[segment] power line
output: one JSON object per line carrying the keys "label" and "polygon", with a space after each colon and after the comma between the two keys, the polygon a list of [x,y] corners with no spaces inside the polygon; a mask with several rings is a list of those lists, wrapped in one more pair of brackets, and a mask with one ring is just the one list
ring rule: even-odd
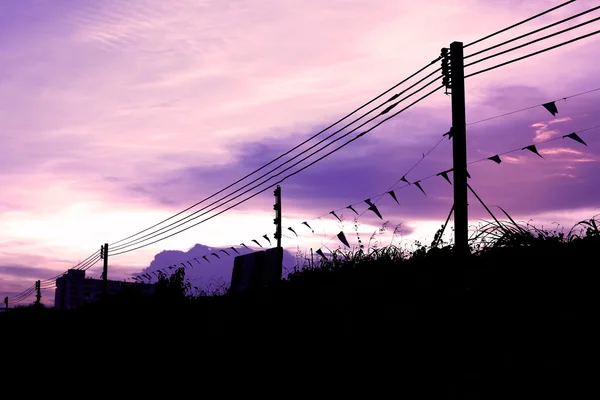
{"label": "power line", "polygon": [[516,37],[495,45],[489,47],[466,56],[464,56],[464,60],[478,55],[491,50],[526,37],[560,24],[576,18],[594,11],[600,9],[600,5],[595,7],[587,10],[564,19],[524,34]]}
{"label": "power line", "polygon": [[572,30],[600,20],[600,17],[598,17],[593,19],[553,33],[533,40],[531,41],[491,55],[482,58],[474,61],[464,65],[465,68],[479,63],[501,55],[506,54],[510,52],[527,46],[550,38],[564,33]]}
{"label": "power line", "polygon": [[271,188],[281,183],[285,180],[295,175],[313,165],[319,161],[336,152],[379,126],[385,122],[411,107],[437,91],[443,87],[443,85],[437,87],[412,103],[376,124],[370,128],[351,139],[345,143],[339,146],[335,149],[327,153],[298,170],[284,177],[280,180],[262,189],[256,193],[203,220],[167,236],[146,244],[130,249],[119,252],[111,255],[114,256],[133,251],[153,244],[166,239],[189,229],[213,218],[232,208],[233,208],[245,202]]}
{"label": "power line", "polygon": [[567,5],[575,2],[575,0],[571,0],[566,2],[535,15],[519,22],[488,35],[463,46],[463,49],[481,42],[502,33],[542,16]]}
{"label": "power line", "polygon": [[[439,80],[439,77],[436,78],[417,90],[406,96],[402,99],[391,105],[379,114],[366,121],[339,137],[326,144],[321,148],[316,150],[307,156],[281,171],[249,189],[239,195],[232,198],[219,205],[192,218],[189,218],[196,214],[229,197],[269,174],[279,167],[274,169],[223,197],[209,204],[189,215],[162,228],[126,243],[116,246],[112,251],[119,251],[170,231],[204,215],[211,211],[232,201],[247,192],[254,189],[272,179],[287,171],[338,141],[344,138],[365,125],[382,115],[386,113],[398,104],[418,93]],[[293,160],[299,156],[312,149],[312,148],[303,151],[289,160],[281,165]]]}
{"label": "power line", "polygon": [[[502,114],[495,116],[479,120],[471,123],[467,123],[467,127],[468,126],[495,119],[506,116],[525,111],[533,109],[541,106],[541,104],[536,105],[528,107],[513,111]],[[580,96],[594,92],[600,91],[600,87],[594,89],[557,99],[551,102],[564,101],[568,99]]]}
{"label": "power line", "polygon": [[598,30],[564,42],[558,44],[526,55],[503,63],[471,73],[472,74],[465,75],[465,78],[471,77],[509,64],[546,52],[557,48],[580,40],[600,33],[600,30]]}
{"label": "power line", "polygon": [[[246,179],[299,148],[320,135],[334,126],[348,118],[387,94],[396,88],[422,72],[441,59],[439,57],[382,93],[345,116],[294,147],[271,161],[241,178],[224,188],[216,192],[200,201],[170,217],[145,229],[138,232],[123,239],[110,243],[109,246],[125,241],[158,226],[174,218],[208,200]],[[385,102],[387,103],[395,98],[393,97]],[[439,68],[436,72],[440,72]]]}

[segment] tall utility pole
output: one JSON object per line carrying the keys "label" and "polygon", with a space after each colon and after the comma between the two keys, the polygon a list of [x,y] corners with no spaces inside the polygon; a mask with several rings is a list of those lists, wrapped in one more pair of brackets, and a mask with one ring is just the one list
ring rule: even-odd
{"label": "tall utility pole", "polygon": [[41,284],[40,280],[39,280],[35,282],[36,296],[36,300],[35,304],[38,305],[42,304],[41,303]]}
{"label": "tall utility pole", "polygon": [[8,297],[7,295],[4,299],[5,306],[5,310],[8,311],[8,307],[9,301],[8,302]]}
{"label": "tall utility pole", "polygon": [[278,263],[280,264],[277,266],[282,268],[283,258],[283,252],[281,244],[282,234],[281,196],[281,189],[279,184],[274,191],[275,199],[275,205],[272,207],[275,211],[275,217],[274,222],[276,226],[276,231],[274,236],[277,241],[277,253],[279,257]]}
{"label": "tall utility pole", "polygon": [[107,296],[108,288],[107,272],[108,268],[108,245],[106,242],[101,248],[101,257],[103,260],[103,272],[102,276],[103,280],[103,296],[105,297]]}
{"label": "tall utility pole", "polygon": [[449,63],[448,67],[448,49],[442,49],[442,70],[444,77],[444,85],[451,90],[452,120],[452,131],[451,129],[453,151],[454,205],[455,251],[460,255],[467,256],[470,252],[468,242],[468,213],[467,164],[466,121],[463,46],[463,42],[453,42],[450,46]]}

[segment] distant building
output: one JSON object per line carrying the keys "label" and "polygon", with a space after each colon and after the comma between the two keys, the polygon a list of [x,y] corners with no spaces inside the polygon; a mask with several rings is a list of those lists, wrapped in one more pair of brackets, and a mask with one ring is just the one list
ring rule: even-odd
{"label": "distant building", "polygon": [[[69,309],[74,308],[82,304],[92,302],[101,299],[103,292],[103,280],[100,279],[86,278],[84,270],[70,269],[65,274],[56,280],[55,301],[55,308],[64,309]],[[118,293],[128,288],[139,290],[144,294],[150,294],[154,293],[155,286],[151,284],[108,280],[107,285],[107,290],[109,295]]]}

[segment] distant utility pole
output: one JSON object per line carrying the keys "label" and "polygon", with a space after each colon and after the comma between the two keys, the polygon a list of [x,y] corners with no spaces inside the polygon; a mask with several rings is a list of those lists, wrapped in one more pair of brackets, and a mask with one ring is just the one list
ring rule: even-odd
{"label": "distant utility pole", "polygon": [[103,296],[105,299],[108,293],[108,281],[107,277],[108,263],[108,245],[106,242],[103,247],[102,245],[101,248],[101,257],[103,260],[103,271],[102,275],[103,283]]}
{"label": "distant utility pole", "polygon": [[42,304],[41,303],[41,284],[40,280],[39,280],[35,282],[36,296],[36,300],[35,304],[38,305]]}
{"label": "distant utility pole", "polygon": [[451,89],[452,121],[451,133],[453,150],[454,206],[455,250],[458,254],[466,256],[470,253],[468,241],[468,219],[467,158],[466,131],[465,88],[463,42],[452,42],[450,46],[450,53],[448,58],[448,48],[442,49],[442,66],[443,82],[447,89]]}
{"label": "distant utility pole", "polygon": [[8,297],[7,295],[4,299],[5,306],[5,310],[8,311],[8,307],[9,301],[8,302]]}
{"label": "distant utility pole", "polygon": [[275,211],[275,217],[274,222],[276,226],[276,231],[274,236],[277,241],[277,250],[279,257],[278,263],[279,263],[278,267],[282,267],[283,259],[283,252],[281,244],[282,236],[282,226],[281,193],[281,188],[278,184],[274,192],[275,198],[275,203],[273,207]]}

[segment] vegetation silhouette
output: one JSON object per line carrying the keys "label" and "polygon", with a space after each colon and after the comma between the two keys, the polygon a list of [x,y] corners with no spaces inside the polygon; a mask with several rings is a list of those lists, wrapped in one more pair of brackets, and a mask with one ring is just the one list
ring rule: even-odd
{"label": "vegetation silhouette", "polygon": [[[74,310],[64,311],[38,306],[21,307],[0,315],[0,321],[8,326],[12,321],[61,321],[65,327],[85,326],[94,329],[125,329],[131,335],[189,333],[191,328],[195,337],[272,336],[283,335],[287,338],[363,338],[377,336],[377,340],[392,338],[390,342],[404,346],[402,356],[417,363],[435,359],[435,368],[443,370],[443,375],[456,385],[475,379],[483,390],[493,387],[501,391],[516,390],[518,379],[548,387],[548,381],[567,382],[567,376],[574,374],[588,350],[584,338],[595,310],[595,298],[600,230],[597,216],[580,222],[567,232],[557,224],[551,229],[538,228],[529,222],[516,222],[507,214],[509,221],[480,222],[471,238],[472,254],[467,260],[455,258],[452,243],[444,242],[440,230],[430,245],[415,242],[411,248],[381,243],[381,235],[387,228],[386,224],[364,245],[355,221],[359,247],[346,251],[339,249],[315,263],[303,254],[299,254],[302,264],[276,285],[238,294],[228,293],[224,284],[210,288],[193,287],[185,278],[185,269],[179,268],[171,275],[160,274],[154,295],[144,295],[132,289],[96,303],[87,304]],[[489,386],[487,378],[512,376],[511,385]]]}

